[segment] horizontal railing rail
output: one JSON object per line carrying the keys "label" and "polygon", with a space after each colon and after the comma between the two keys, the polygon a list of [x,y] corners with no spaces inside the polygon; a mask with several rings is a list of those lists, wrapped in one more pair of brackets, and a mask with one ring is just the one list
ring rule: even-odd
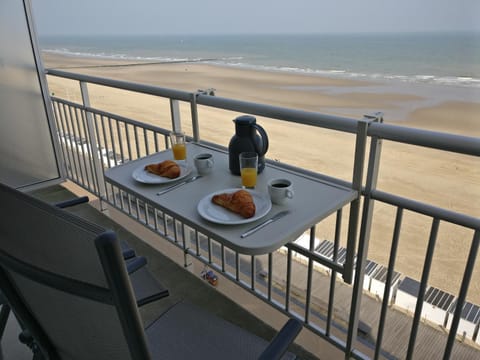
{"label": "horizontal railing rail", "polygon": [[[345,270],[345,249],[340,246],[342,230],[342,210],[334,214],[334,239],[317,240],[315,225],[307,232],[305,242],[292,242],[276,252],[260,256],[245,256],[232,250],[190,227],[148,201],[106,183],[103,179],[103,170],[167,148],[170,129],[158,127],[90,106],[76,103],[57,97],[52,99],[62,153],[70,179],[165,238],[187,255],[197,259],[283,313],[303,320],[306,327],[344,352],[346,358],[412,358],[413,356],[427,358],[476,358],[479,353],[474,347],[455,342],[461,314],[461,307],[465,302],[479,244],[480,219],[474,217],[375,189],[378,156],[375,146],[384,140],[480,157],[480,139],[382,123],[381,114],[358,120],[207,95],[203,92],[188,92],[49,69],[46,74],[77,81],[83,86],[90,83],[189,103],[192,111],[193,140],[208,144],[198,138],[196,106],[201,105],[223,110],[234,111],[357,135],[357,145],[361,154],[364,138],[358,141],[362,122],[373,146],[369,154],[367,183],[358,182],[358,177],[363,178],[357,162],[362,163],[362,155],[356,152],[354,164],[357,168],[357,175],[350,182],[303,169],[304,176],[314,176],[349,188],[357,181],[364,206],[358,238],[358,256],[350,260],[358,273],[353,287],[342,282],[339,277]],[[450,223],[472,230],[472,240],[459,293],[451,327],[447,329],[448,337],[420,321],[427,288],[439,223]],[[395,269],[398,244],[402,237],[403,214],[405,210],[425,216],[432,221],[413,319],[395,307],[394,298],[399,282]],[[368,249],[370,226],[376,215],[372,210],[374,202],[393,208],[396,212],[394,229],[391,240],[385,240],[385,251],[389,252],[386,267],[377,264],[379,270],[385,271],[384,290],[376,295],[380,301],[362,292]],[[99,173],[95,169],[93,157],[104,166]],[[368,316],[362,313],[361,302],[368,311]],[[447,345],[438,346],[430,347],[432,341]],[[294,171],[299,168],[281,165]],[[407,329],[399,334],[397,327]],[[91,127],[86,126],[89,118],[92,122]],[[322,246],[331,252],[322,252]],[[278,162],[268,160],[272,166]],[[178,119],[172,119],[172,127]],[[390,316],[396,322],[391,325]],[[396,344],[403,339],[404,345]],[[186,256],[185,266],[190,262]],[[218,144],[209,145],[221,148]]]}
{"label": "horizontal railing rail", "polygon": [[453,134],[449,134],[440,132],[389,124],[381,123],[371,123],[368,132],[368,136],[375,136],[379,138],[412,145],[416,145],[429,148],[476,156],[480,156],[480,138],[471,137]]}

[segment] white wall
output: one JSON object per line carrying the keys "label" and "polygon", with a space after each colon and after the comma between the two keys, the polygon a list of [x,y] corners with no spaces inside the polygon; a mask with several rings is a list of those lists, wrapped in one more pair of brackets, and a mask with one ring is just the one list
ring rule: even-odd
{"label": "white wall", "polygon": [[440,308],[434,306],[424,301],[422,310],[421,317],[426,319],[431,322],[442,326],[444,325],[447,313],[446,311]]}
{"label": "white wall", "polygon": [[417,298],[399,289],[398,289],[396,294],[395,305],[411,313],[414,313],[415,311],[416,304]]}

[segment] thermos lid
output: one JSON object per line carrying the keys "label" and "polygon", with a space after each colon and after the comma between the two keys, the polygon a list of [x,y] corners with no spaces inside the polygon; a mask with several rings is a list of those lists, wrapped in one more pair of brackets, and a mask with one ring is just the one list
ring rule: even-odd
{"label": "thermos lid", "polygon": [[238,117],[233,121],[238,125],[252,125],[256,123],[256,119],[254,116],[248,115],[243,115]]}

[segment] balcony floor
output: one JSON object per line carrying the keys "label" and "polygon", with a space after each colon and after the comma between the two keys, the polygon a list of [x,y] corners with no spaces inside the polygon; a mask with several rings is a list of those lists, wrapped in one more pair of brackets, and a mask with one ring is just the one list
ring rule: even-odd
{"label": "balcony floor", "polygon": [[[256,317],[197,276],[162,254],[106,216],[89,204],[81,204],[67,210],[105,227],[115,230],[120,237],[128,242],[135,250],[137,254],[145,256],[148,260],[148,266],[151,271],[170,291],[170,296],[140,308],[143,321],[148,322],[173,304],[180,300],[185,299],[217,315],[266,339],[271,339],[276,332],[270,326]],[[2,341],[3,355],[5,359],[31,359],[31,354],[28,348],[19,342],[17,338],[19,331],[18,325],[12,316],[10,316],[6,332]],[[53,203],[76,197],[71,192],[61,186],[53,186],[42,190],[34,191],[34,195],[48,202]],[[297,355],[299,359],[318,359],[298,345],[293,345],[290,350]]]}

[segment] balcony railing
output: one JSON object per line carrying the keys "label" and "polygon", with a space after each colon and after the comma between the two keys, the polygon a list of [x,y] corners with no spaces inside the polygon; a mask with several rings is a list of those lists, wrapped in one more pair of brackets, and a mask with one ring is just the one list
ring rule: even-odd
{"label": "balcony railing", "polygon": [[[48,69],[47,74],[79,82],[82,98],[78,103],[52,96],[54,111],[67,177],[108,203],[124,212],[181,249],[185,255],[185,266],[190,255],[194,257],[280,311],[304,321],[305,327],[344,352],[346,358],[473,358],[480,357],[479,310],[477,318],[465,315],[465,307],[476,305],[466,302],[480,242],[480,219],[470,215],[456,212],[376,189],[383,140],[443,151],[480,157],[480,139],[384,124],[380,113],[357,120],[211,96],[210,92],[186,92]],[[189,107],[190,140],[207,143],[200,138],[198,107],[202,106],[224,111],[234,111],[354,135],[353,174],[351,182],[320,174],[328,180],[358,189],[362,196],[350,206],[349,215],[338,211],[331,220],[333,237],[320,242],[314,225],[303,237],[276,252],[261,256],[245,256],[227,248],[157,209],[151,204],[106,183],[102,175],[105,169],[169,148],[168,133],[186,123],[180,121],[180,103]],[[157,127],[90,106],[88,83],[157,96],[169,100],[172,128]],[[435,289],[429,286],[433,255],[436,248],[440,224],[449,224],[465,234],[460,241],[471,241],[459,292],[446,297],[442,304],[429,298]],[[406,213],[429,220],[430,226],[420,279],[409,279],[395,270],[399,243]],[[392,216],[393,230],[392,235],[384,234],[385,253],[389,253],[386,264],[376,264],[368,259],[370,234],[375,223],[374,203]],[[354,221],[358,212],[361,220],[354,234],[349,234],[346,249],[340,246],[343,234],[342,219]],[[438,321],[426,314],[430,304],[444,316]],[[400,301],[404,294],[413,296],[413,308]],[[207,144],[222,149],[218,144]]]}

